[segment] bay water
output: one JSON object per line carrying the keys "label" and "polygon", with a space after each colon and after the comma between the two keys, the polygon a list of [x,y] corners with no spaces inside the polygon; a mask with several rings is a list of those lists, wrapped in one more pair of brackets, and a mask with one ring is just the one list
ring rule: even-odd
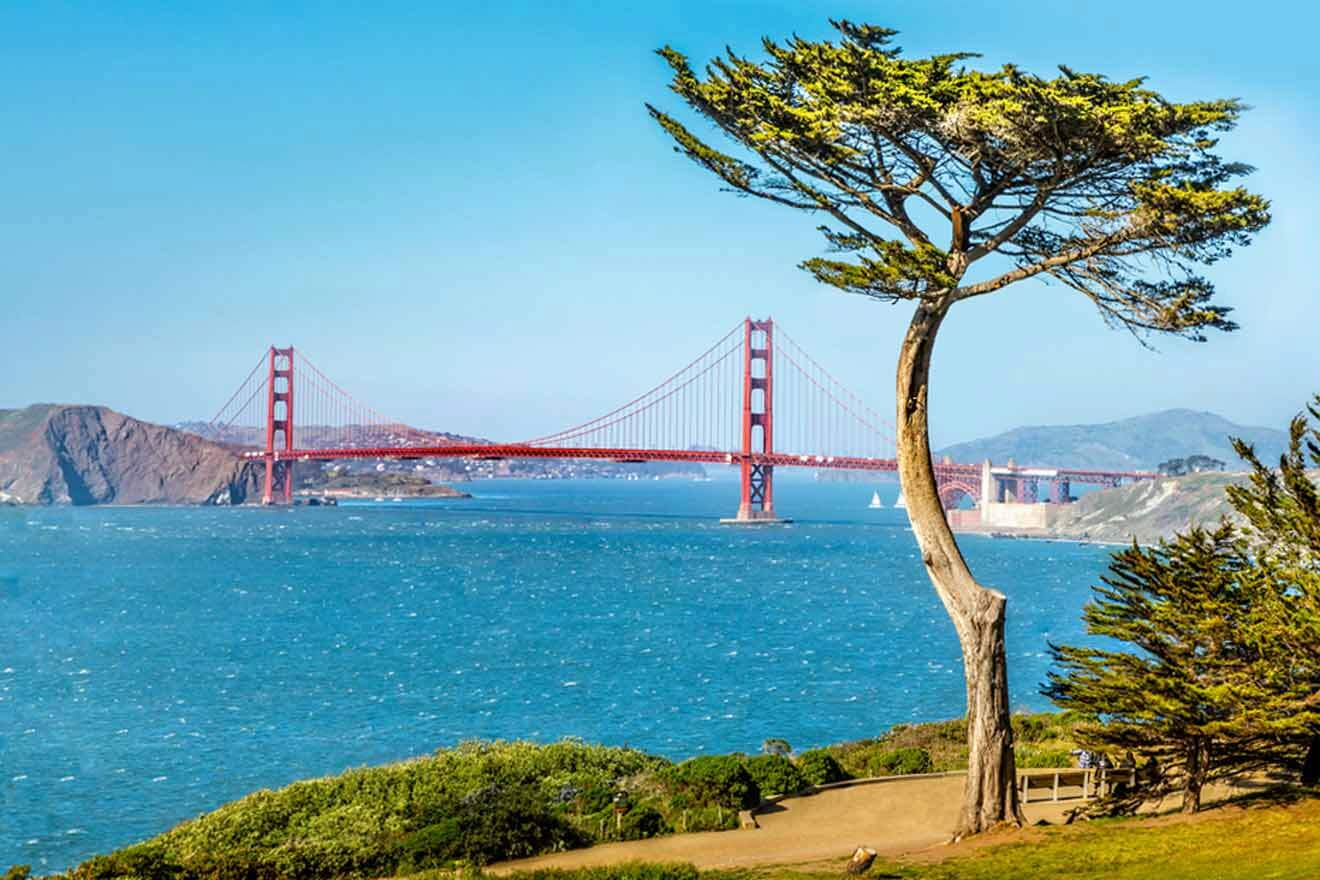
{"label": "bay water", "polygon": [[[681,757],[728,750],[756,751],[767,737],[783,737],[796,749],[876,735],[895,723],[950,718],[963,712],[964,694],[956,636],[921,567],[904,512],[890,508],[898,489],[891,483],[823,483],[781,478],[775,500],[790,526],[721,527],[737,503],[731,481],[495,481],[473,484],[474,499],[349,503],[323,508],[0,508],[0,866],[28,862],[43,874],[151,835],[256,789],[416,755],[472,738],[584,739]],[[1013,705],[1041,709],[1049,642],[1084,642],[1079,613],[1109,556],[1106,547],[969,536],[961,542],[977,577],[1009,594],[1008,647]],[[876,487],[887,509],[866,509]]]}

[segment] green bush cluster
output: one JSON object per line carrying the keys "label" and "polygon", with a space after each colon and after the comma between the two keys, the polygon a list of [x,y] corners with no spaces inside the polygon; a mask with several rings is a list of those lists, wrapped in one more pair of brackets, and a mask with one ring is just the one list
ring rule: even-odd
{"label": "green bush cluster", "polygon": [[805,752],[797,758],[797,766],[804,777],[811,785],[824,785],[842,781],[851,778],[836,759],[827,751],[822,749]]}
{"label": "green bush cluster", "polygon": [[802,772],[792,761],[780,754],[771,753],[749,758],[745,763],[746,769],[755,782],[762,796],[796,794],[806,789],[810,784]]}
{"label": "green bush cluster", "polygon": [[868,763],[868,773],[872,776],[907,775],[932,772],[933,764],[930,754],[924,749],[915,747],[906,747],[897,749],[881,751],[873,756]]}
{"label": "green bush cluster", "polygon": [[[457,863],[479,864],[581,846],[602,840],[648,838],[684,827],[692,831],[737,826],[737,810],[759,803],[760,790],[739,757],[713,757],[677,764],[630,749],[608,748],[567,741],[548,745],[519,742],[467,743],[421,759],[299,782],[276,791],[262,790],[183,824],[147,842],[88,860],[71,872],[70,880],[317,880],[374,877],[442,868]],[[25,880],[16,873],[5,880]]]}
{"label": "green bush cluster", "polygon": [[1065,768],[1073,766],[1073,757],[1070,750],[1065,748],[1048,748],[1029,745],[1017,745],[1015,749],[1015,762],[1017,767],[1021,769],[1040,768]]}
{"label": "green bush cluster", "polygon": [[1080,713],[1074,712],[1052,713],[1016,714],[1011,718],[1015,741],[1019,744],[1027,743],[1036,744],[1048,742],[1059,742],[1071,745],[1078,726],[1086,720]]}
{"label": "green bush cluster", "polygon": [[693,758],[667,769],[662,775],[662,779],[693,803],[714,803],[732,810],[749,809],[760,803],[761,790],[740,755],[711,755]]}
{"label": "green bush cluster", "polygon": [[493,785],[472,793],[462,799],[449,816],[404,835],[392,849],[392,858],[386,858],[402,873],[440,866],[459,860],[480,864],[498,858],[517,858],[555,849],[564,849],[590,844],[590,838],[568,820],[566,816],[547,805],[538,792],[525,786],[508,787]]}

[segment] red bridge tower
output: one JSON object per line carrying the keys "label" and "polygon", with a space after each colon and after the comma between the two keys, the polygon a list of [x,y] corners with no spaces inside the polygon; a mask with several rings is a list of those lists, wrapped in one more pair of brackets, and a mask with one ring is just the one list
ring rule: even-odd
{"label": "red bridge tower", "polygon": [[722,521],[727,523],[748,524],[786,522],[775,516],[773,504],[773,466],[761,459],[773,453],[773,321],[769,319],[758,321],[749,318],[744,321],[744,359],[742,429],[740,460],[741,499],[736,517]]}
{"label": "red bridge tower", "polygon": [[294,463],[292,457],[278,458],[278,452],[291,452],[294,448],[293,428],[294,396],[293,391],[294,347],[278,348],[272,346],[269,351],[269,370],[267,386],[267,422],[265,456],[266,470],[262,504],[291,503],[292,497]]}

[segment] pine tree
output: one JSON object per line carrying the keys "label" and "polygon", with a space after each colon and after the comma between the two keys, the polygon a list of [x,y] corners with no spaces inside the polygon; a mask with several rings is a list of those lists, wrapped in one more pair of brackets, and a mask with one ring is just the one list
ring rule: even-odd
{"label": "pine tree", "polygon": [[1135,752],[1158,763],[1166,780],[1180,783],[1184,813],[1199,809],[1202,789],[1208,781],[1268,763],[1257,744],[1276,735],[1269,722],[1277,705],[1268,685],[1257,680],[1261,658],[1255,647],[1243,638],[1257,590],[1258,572],[1243,552],[1234,526],[1224,522],[1213,531],[1194,529],[1154,548],[1134,545],[1114,555],[1110,569],[1083,612],[1088,634],[1122,642],[1125,648],[1050,646],[1060,671],[1051,673],[1045,693],[1062,708],[1083,712],[1097,720],[1078,731],[1084,745],[1112,753]]}
{"label": "pine tree", "polygon": [[1251,617],[1252,635],[1272,666],[1268,673],[1275,687],[1286,690],[1294,704],[1289,714],[1296,718],[1316,720],[1301,732],[1304,751],[1301,770],[1302,783],[1313,785],[1320,783],[1320,628],[1320,492],[1308,467],[1320,470],[1320,394],[1307,409],[1314,423],[1301,414],[1291,422],[1289,447],[1281,457],[1277,470],[1263,464],[1251,446],[1235,438],[1234,447],[1251,468],[1249,484],[1227,488],[1229,501],[1244,522],[1251,553],[1268,575],[1272,587],[1261,595]]}

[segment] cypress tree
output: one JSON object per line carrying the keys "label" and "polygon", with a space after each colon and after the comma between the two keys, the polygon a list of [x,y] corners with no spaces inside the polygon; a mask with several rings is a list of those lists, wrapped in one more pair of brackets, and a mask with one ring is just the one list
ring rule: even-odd
{"label": "cypress tree", "polygon": [[658,51],[672,72],[671,89],[719,139],[709,142],[665,109],[647,107],[676,149],[732,192],[817,217],[828,255],[809,257],[799,264],[822,284],[887,303],[907,302],[912,314],[896,364],[896,459],[919,556],[960,638],[967,694],[968,770],[955,838],[1025,819],[1016,794],[1005,638],[1007,595],[975,579],[946,520],[929,443],[931,368],[939,329],[960,302],[990,296],[1029,279],[1050,280],[1092,301],[1105,321],[1140,335],[1158,332],[1202,341],[1209,332],[1236,329],[1202,269],[1248,244],[1269,221],[1269,202],[1241,185],[1250,167],[1218,153],[1219,137],[1236,126],[1245,107],[1235,99],[1173,102],[1137,79],[1117,81],[1061,65],[1058,75],[1040,76],[1015,65],[978,70],[971,52],[905,57],[885,27],[839,20],[834,39],[763,39],[758,58],[729,50],[703,68],[669,45]]}
{"label": "cypress tree", "polygon": [[1299,745],[1304,755],[1301,764],[1301,781],[1311,786],[1320,783],[1320,644],[1320,495],[1313,474],[1320,464],[1320,394],[1308,408],[1311,421],[1302,413],[1290,423],[1289,444],[1276,469],[1265,465],[1251,446],[1236,438],[1233,446],[1252,469],[1248,483],[1227,488],[1229,501],[1242,520],[1250,551],[1267,576],[1268,588],[1261,593],[1251,619],[1252,636],[1270,662],[1269,680],[1293,701],[1288,715],[1302,723]]}
{"label": "cypress tree", "polygon": [[1204,784],[1222,775],[1242,770],[1256,760],[1253,748],[1266,689],[1252,680],[1257,664],[1256,650],[1241,638],[1253,599],[1255,574],[1232,525],[1225,522],[1212,531],[1195,529],[1154,547],[1133,546],[1117,553],[1083,614],[1088,633],[1122,643],[1114,647],[1050,646],[1059,671],[1051,673],[1044,692],[1062,708],[1079,711],[1097,720],[1078,729],[1083,744],[1110,753],[1134,752],[1158,763],[1165,780],[1180,783],[1184,813],[1198,810]]}

